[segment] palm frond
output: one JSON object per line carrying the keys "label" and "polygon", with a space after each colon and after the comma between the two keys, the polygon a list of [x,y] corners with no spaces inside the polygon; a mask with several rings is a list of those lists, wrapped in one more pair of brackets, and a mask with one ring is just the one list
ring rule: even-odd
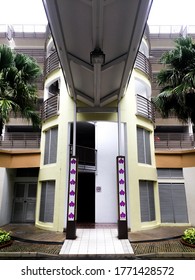
{"label": "palm frond", "polygon": [[159,95],[153,99],[156,109],[160,112],[162,117],[168,117],[173,111],[177,118],[183,122],[187,122],[189,118],[195,119],[195,78],[195,45],[192,38],[188,37],[184,38],[182,37],[175,40],[175,48],[172,50],[164,53],[161,58],[161,62],[164,63],[165,67],[157,76],[157,80],[162,89]]}
{"label": "palm frond", "polygon": [[19,54],[11,50],[9,47],[2,45],[0,48],[0,103],[0,120],[3,122],[8,121],[10,112],[12,111],[16,114],[19,112],[21,115],[29,120],[35,125],[40,123],[39,117],[36,112],[35,107],[38,98],[37,94],[37,90],[35,84],[35,80],[41,73],[40,67],[36,61],[32,58],[24,54]]}

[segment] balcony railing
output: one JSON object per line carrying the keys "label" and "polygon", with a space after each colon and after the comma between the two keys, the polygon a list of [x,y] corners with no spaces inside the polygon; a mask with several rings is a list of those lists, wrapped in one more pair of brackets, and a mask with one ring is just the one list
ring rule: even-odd
{"label": "balcony railing", "polygon": [[22,148],[20,149],[26,148],[32,149],[41,147],[40,146],[40,140],[41,134],[39,133],[28,132],[24,133],[17,132],[13,132],[11,133],[7,133],[3,136],[0,137],[0,147],[1,149],[12,148],[10,149],[17,148]]}
{"label": "balcony railing", "polygon": [[154,107],[151,101],[144,97],[140,95],[137,95],[137,115],[139,115],[151,120],[153,122],[155,122],[155,112]]}
{"label": "balcony railing", "polygon": [[57,95],[59,94],[55,95],[49,98],[43,102],[41,110],[41,115],[42,121],[43,121],[49,118],[57,115],[59,110],[59,95]]}
{"label": "balcony railing", "polygon": [[55,70],[59,68],[60,67],[59,60],[58,56],[57,51],[55,51],[48,57],[47,58],[45,64],[45,75],[46,75]]}
{"label": "balcony railing", "polygon": [[149,79],[150,78],[151,80],[152,74],[151,65],[149,60],[143,53],[139,52],[138,52],[135,63],[135,68],[141,71],[147,75]]}
{"label": "balcony railing", "polygon": [[194,139],[195,135],[190,135],[186,133],[155,133],[154,138],[155,148],[158,149],[194,149],[195,145]]}
{"label": "balcony railing", "polygon": [[[79,163],[79,169],[91,171],[95,171],[97,169],[97,165],[96,158],[97,150],[92,148],[81,146],[77,145],[76,148],[76,156],[78,157]],[[70,145],[70,155],[72,155],[72,145]]]}

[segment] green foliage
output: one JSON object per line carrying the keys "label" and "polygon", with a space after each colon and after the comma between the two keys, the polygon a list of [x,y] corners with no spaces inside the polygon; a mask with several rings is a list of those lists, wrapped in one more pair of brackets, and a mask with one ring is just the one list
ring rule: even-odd
{"label": "green foliage", "polygon": [[184,231],[184,236],[183,234],[182,239],[186,242],[190,244],[195,245],[195,228],[189,228]]}
{"label": "green foliage", "polygon": [[0,245],[6,242],[11,240],[11,238],[10,233],[4,230],[0,229]]}
{"label": "green foliage", "polygon": [[38,113],[36,113],[36,105],[38,100],[37,91],[35,84],[36,79],[40,76],[41,70],[39,66],[36,61],[32,58],[24,54],[20,54],[15,52],[5,45],[0,45],[0,121],[5,124],[9,119],[10,112],[19,113],[22,117],[26,118],[31,121],[33,125],[38,126],[40,123],[40,119]]}
{"label": "green foliage", "polygon": [[166,52],[162,55],[161,60],[165,67],[160,72],[157,76],[157,80],[158,84],[162,87],[160,94],[152,99],[156,108],[161,114],[162,118],[167,118],[174,113],[179,120],[186,123],[190,118],[193,123],[195,123],[195,60],[195,44],[192,39],[193,38],[188,37],[184,38],[182,37],[175,41],[176,45],[174,49],[170,51]]}

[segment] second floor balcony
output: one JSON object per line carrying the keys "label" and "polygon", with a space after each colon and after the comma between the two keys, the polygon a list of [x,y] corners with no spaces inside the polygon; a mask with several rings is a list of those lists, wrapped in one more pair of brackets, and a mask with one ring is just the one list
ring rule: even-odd
{"label": "second floor balcony", "polygon": [[[97,151],[96,149],[82,146],[76,145],[76,156],[77,156],[79,161],[78,166],[80,170],[89,171],[96,171],[97,169]],[[73,147],[71,144],[70,146],[70,154],[71,156],[73,151]]]}
{"label": "second floor balcony", "polygon": [[151,79],[152,75],[151,65],[149,60],[143,53],[139,52],[138,52],[135,63],[135,69],[137,69],[141,71],[146,74],[149,79]]}
{"label": "second floor balcony", "polygon": [[46,58],[45,65],[45,75],[46,75],[55,70],[59,68],[60,68],[60,64],[57,52],[56,50],[54,51]]}
{"label": "second floor balcony", "polygon": [[39,149],[40,147],[40,143],[41,133],[37,132],[10,132],[12,133],[7,133],[4,135],[0,137],[0,149]]}
{"label": "second floor balcony", "polygon": [[195,134],[191,135],[187,133],[168,133],[162,132],[160,133],[155,133],[154,135],[154,139],[155,149],[158,150],[169,150],[184,149],[188,150],[189,149],[194,149],[195,147],[195,143],[194,138],[195,140]]}
{"label": "second floor balcony", "polygon": [[55,94],[57,95],[52,96],[44,101],[42,105],[41,111],[41,115],[42,121],[46,120],[47,119],[57,115],[59,110],[59,94]]}
{"label": "second floor balcony", "polygon": [[150,120],[154,123],[155,121],[155,112],[154,107],[151,101],[143,96],[137,94],[136,96],[137,100],[137,115],[139,115]]}

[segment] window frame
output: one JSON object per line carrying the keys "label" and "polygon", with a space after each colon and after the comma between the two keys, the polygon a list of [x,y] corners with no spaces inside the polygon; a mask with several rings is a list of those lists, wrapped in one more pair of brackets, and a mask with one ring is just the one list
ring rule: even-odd
{"label": "window frame", "polygon": [[46,181],[42,181],[41,186],[40,205],[39,217],[39,221],[44,222],[53,223],[54,215],[54,211],[55,193],[55,180],[50,180]]}
{"label": "window frame", "polygon": [[55,127],[50,128],[46,131],[45,132],[45,144],[44,155],[43,164],[45,165],[55,163],[57,162],[57,156],[58,138],[58,126],[53,126]]}
{"label": "window frame", "polygon": [[141,222],[151,222],[156,220],[155,200],[154,187],[154,181],[140,180],[139,181],[139,185],[140,203],[140,214]]}
{"label": "window frame", "polygon": [[137,151],[138,163],[146,164],[150,165],[152,164],[151,151],[151,145],[150,136],[151,132],[148,130],[142,127],[137,126]]}

